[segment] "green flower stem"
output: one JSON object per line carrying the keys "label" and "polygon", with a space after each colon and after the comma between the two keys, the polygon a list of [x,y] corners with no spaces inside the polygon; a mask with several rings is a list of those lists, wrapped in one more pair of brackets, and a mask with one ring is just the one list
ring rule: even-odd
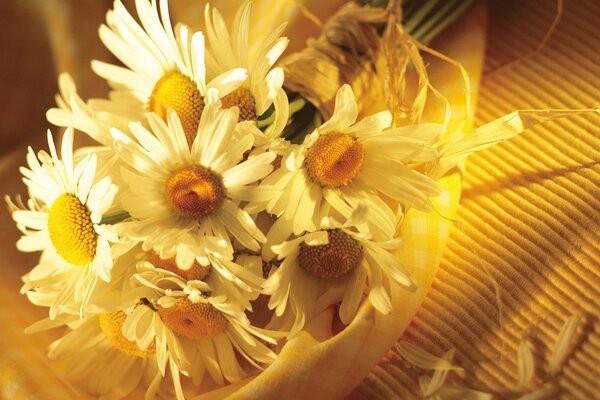
{"label": "green flower stem", "polygon": [[106,216],[104,216],[100,222],[100,224],[111,224],[109,225],[115,224],[124,220],[130,217],[129,213],[125,211],[123,211],[118,213]]}

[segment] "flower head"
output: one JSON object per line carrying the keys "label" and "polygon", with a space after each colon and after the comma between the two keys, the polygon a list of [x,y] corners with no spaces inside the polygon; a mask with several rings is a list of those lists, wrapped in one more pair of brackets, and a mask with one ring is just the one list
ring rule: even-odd
{"label": "flower head", "polygon": [[[322,218],[333,215],[339,218],[348,218],[360,202],[366,202],[370,211],[368,220],[358,227],[360,231],[369,233],[379,240],[390,240],[397,230],[394,209],[382,199],[382,195],[388,196],[396,205],[413,207],[423,210],[431,210],[429,197],[438,195],[440,191],[436,183],[425,175],[410,168],[407,164],[426,162],[436,157],[437,153],[430,145],[441,130],[440,126],[432,124],[387,130],[391,122],[391,115],[387,110],[357,121],[357,105],[349,85],[344,85],[339,90],[336,97],[335,111],[331,118],[307,136],[302,144],[290,147],[283,159],[281,167],[263,181],[262,185],[274,187],[277,195],[262,204],[255,203],[248,206],[254,210],[264,209],[280,218],[267,235],[271,244],[277,244],[292,234],[298,235],[306,231],[315,231]],[[273,254],[267,250],[266,255],[269,259]]]}
{"label": "flower head", "polygon": [[[243,357],[252,365],[258,368],[273,361],[276,354],[263,342],[275,344],[274,336],[268,331],[252,326],[244,312],[244,304],[229,296],[228,284],[217,274],[211,274],[206,281],[189,281],[178,275],[154,266],[146,261],[138,263],[138,272],[134,277],[135,282],[144,290],[136,292],[144,295],[143,304],[134,308],[125,320],[123,333],[126,338],[137,343],[142,347],[153,340],[157,343],[158,360],[170,360],[169,365],[176,387],[176,393],[180,392],[178,372],[191,377],[195,383],[200,383],[207,372],[217,384],[223,384],[224,379],[230,382],[238,381],[248,374],[236,356],[236,352]],[[166,364],[159,364],[159,369],[165,370]]]}
{"label": "flower head", "polygon": [[381,242],[373,241],[369,235],[357,232],[356,228],[367,219],[368,208],[361,202],[344,225],[327,218],[319,229],[273,247],[281,264],[264,283],[264,293],[271,296],[268,307],[275,310],[276,318],[282,318],[284,322],[283,328],[291,330],[292,335],[298,332],[306,321],[331,304],[340,301],[340,317],[343,323],[348,324],[352,321],[364,296],[379,311],[387,315],[391,310],[391,301],[388,287],[390,281],[413,291],[416,287],[408,272],[397,258],[391,251],[401,245],[401,241],[397,239]]}
{"label": "flower head", "polygon": [[169,16],[167,0],[154,1],[136,0],[135,4],[140,24],[133,18],[120,1],[116,0],[113,9],[106,14],[106,23],[99,28],[100,38],[107,48],[124,66],[115,65],[96,60],[92,62],[92,68],[100,76],[108,81],[113,89],[108,100],[95,99],[86,104],[76,95],[74,86],[64,78],[61,85],[63,96],[58,98],[59,109],[50,110],[48,117],[50,121],[62,126],[76,126],[105,145],[111,144],[110,127],[123,128],[128,122],[145,120],[145,112],[153,112],[166,121],[168,109],[173,109],[179,116],[187,142],[191,145],[196,135],[201,114],[209,100],[206,96],[209,88],[217,89],[218,97],[228,96],[248,78],[245,68],[236,68],[225,71],[207,81],[206,76],[204,38],[202,32],[191,32],[187,26],[181,24],[174,30]]}
{"label": "flower head", "polygon": [[247,71],[248,77],[240,87],[222,98],[223,107],[238,106],[240,110],[240,121],[255,121],[273,105],[275,109],[275,118],[267,133],[270,138],[278,136],[286,125],[288,117],[288,108],[287,97],[282,89],[284,75],[282,67],[272,67],[286,48],[288,43],[288,38],[280,36],[286,24],[279,25],[262,43],[251,42],[250,20],[252,5],[251,1],[246,1],[238,10],[235,16],[230,31],[219,11],[208,4],[205,9],[205,19],[207,40],[206,63],[207,77],[216,77],[227,71],[242,68]]}
{"label": "flower head", "polygon": [[73,157],[73,131],[69,128],[65,133],[61,147],[61,158],[59,158],[52,136],[48,133],[49,154],[43,151],[36,156],[31,148],[27,154],[28,168],[20,168],[31,197],[27,204],[19,207],[8,200],[12,215],[23,235],[16,244],[20,251],[44,251],[56,255],[51,262],[41,262],[24,286],[23,291],[42,288],[50,284],[58,294],[50,310],[52,316],[56,316],[58,308],[74,302],[81,305],[82,313],[99,277],[106,282],[110,281],[113,262],[109,242],[117,242],[118,236],[102,220],[112,206],[117,189],[108,177],[98,178],[96,168],[96,156],[92,154],[75,164]]}
{"label": "flower head", "polygon": [[265,238],[248,213],[239,208],[238,202],[254,200],[264,195],[264,191],[251,186],[264,177],[272,170],[271,163],[276,155],[266,152],[244,159],[244,153],[252,147],[253,137],[236,130],[238,107],[222,110],[216,102],[206,106],[199,123],[198,134],[189,148],[182,125],[176,113],[169,110],[167,125],[155,114],[149,114],[148,119],[151,132],[139,123],[131,124],[131,130],[137,141],[132,140],[120,131],[113,130],[116,150],[128,167],[122,170],[123,178],[127,186],[123,199],[123,207],[130,213],[132,220],[121,225],[124,232],[134,239],[142,241],[145,252],[153,248],[163,258],[175,257],[180,268],[188,269],[196,259],[201,264],[207,264],[208,253],[215,253],[226,259],[232,259],[234,239],[246,248],[257,251]]}

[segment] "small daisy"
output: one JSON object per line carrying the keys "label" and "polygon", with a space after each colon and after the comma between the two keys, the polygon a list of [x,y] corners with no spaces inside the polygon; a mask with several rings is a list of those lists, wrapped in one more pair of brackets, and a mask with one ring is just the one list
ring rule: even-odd
{"label": "small daisy", "polygon": [[167,113],[168,126],[155,114],[147,115],[151,133],[140,123],[132,123],[130,128],[138,143],[116,129],[112,131],[116,151],[130,168],[122,169],[123,179],[128,186],[122,196],[122,206],[132,217],[132,221],[122,223],[123,232],[136,240],[143,241],[143,251],[155,250],[163,258],[176,257],[179,268],[188,269],[196,259],[201,264],[208,264],[208,252],[220,254],[229,261],[233,255],[232,237],[247,249],[258,251],[265,238],[249,214],[239,208],[236,202],[264,199],[272,195],[272,190],[256,189],[255,183],[270,173],[275,154],[268,152],[253,156],[244,161],[244,153],[252,147],[253,139],[251,135],[236,135],[235,129],[238,117],[238,107],[221,110],[218,105],[209,103],[202,114],[198,129],[199,133],[189,148],[184,131],[176,113],[171,110]]}
{"label": "small daisy", "polygon": [[273,66],[286,48],[289,42],[286,37],[280,37],[285,25],[281,25],[272,32],[263,43],[250,43],[250,18],[252,6],[251,1],[247,1],[237,10],[230,33],[225,22],[218,9],[212,8],[208,3],[205,9],[205,20],[207,40],[206,63],[207,76],[211,78],[219,76],[227,71],[241,68],[247,71],[248,77],[240,87],[222,98],[223,107],[238,106],[240,110],[240,121],[255,121],[273,105],[275,110],[275,118],[266,136],[272,138],[279,135],[287,123],[289,113],[287,96],[282,89],[284,78],[283,68]]}
{"label": "small daisy", "polygon": [[55,316],[60,305],[74,301],[81,304],[83,310],[99,278],[106,282],[110,282],[113,259],[109,242],[117,241],[118,237],[102,220],[112,205],[117,189],[108,176],[97,181],[96,154],[90,154],[75,165],[73,159],[73,129],[68,129],[65,133],[61,148],[61,159],[59,159],[50,131],[48,134],[49,154],[43,151],[36,156],[30,147],[28,151],[27,160],[29,168],[20,168],[31,197],[26,207],[18,207],[7,199],[12,215],[23,235],[17,243],[18,249],[25,252],[44,251],[55,253],[60,257],[53,258],[59,262],[42,263],[37,267],[32,279],[25,284],[24,291],[60,282],[60,293],[50,311],[51,315]]}
{"label": "small daisy", "polygon": [[384,131],[391,123],[391,114],[387,111],[381,112],[357,122],[357,105],[349,85],[343,85],[337,93],[334,113],[331,118],[304,139],[303,144],[292,146],[282,162],[282,167],[262,181],[262,185],[274,187],[278,194],[264,204],[251,204],[247,209],[256,212],[263,208],[279,217],[268,235],[270,243],[279,243],[293,233],[298,235],[305,231],[316,230],[321,219],[335,212],[347,219],[360,201],[366,202],[370,210],[369,219],[360,230],[373,234],[379,240],[387,240],[393,237],[396,229],[396,218],[393,211],[379,195],[382,194],[404,206],[414,207],[421,210],[431,210],[430,197],[440,194],[438,186],[432,179],[410,168],[406,163],[431,161],[438,154],[429,146],[440,132],[440,125],[433,124],[419,125]]}
{"label": "small daisy", "polygon": [[[339,313],[342,322],[348,324],[352,321],[364,296],[380,313],[387,314],[391,311],[391,301],[389,291],[389,280],[412,291],[416,289],[415,284],[407,271],[395,255],[391,251],[401,246],[401,239],[395,239],[384,242],[373,242],[369,235],[357,232],[355,228],[366,221],[368,209],[364,202],[359,204],[345,224],[336,223],[331,220],[325,219],[321,230],[308,233],[273,247],[281,264],[265,282],[263,294],[270,295],[269,308],[274,309],[276,316],[280,317],[287,311],[295,316],[291,330],[291,335],[297,333],[305,322],[317,313],[337,301],[341,301]],[[287,320],[292,321],[288,315]]]}
{"label": "small daisy", "polygon": [[126,314],[122,311],[92,316],[80,321],[71,321],[68,325],[73,329],[64,336],[50,345],[48,354],[51,359],[65,359],[69,361],[65,371],[67,379],[90,394],[105,399],[123,399],[140,385],[147,388],[147,395],[156,392],[158,383],[160,383],[162,375],[158,368],[155,342],[150,342],[143,348],[123,336],[122,329]]}
{"label": "small daisy", "polygon": [[[218,274],[211,274],[206,282],[196,280],[188,281],[177,274],[154,266],[145,260],[138,264],[138,273],[132,278],[148,289],[143,300],[145,306],[135,308],[127,317],[123,332],[126,338],[143,345],[155,336],[158,352],[168,354],[159,358],[168,358],[173,361],[170,366],[174,381],[179,386],[178,372],[191,377],[196,385],[201,383],[206,372],[218,385],[223,385],[224,381],[235,382],[248,375],[247,369],[235,355],[241,355],[253,367],[261,369],[275,359],[275,354],[265,343],[276,344],[271,332],[252,326],[244,313],[244,305],[226,297],[227,290],[223,286]],[[176,388],[177,393],[182,391]]]}
{"label": "small daisy", "polygon": [[100,76],[109,81],[113,89],[110,95],[110,100],[96,100],[89,106],[98,113],[114,115],[117,123],[124,118],[133,121],[142,121],[146,111],[154,112],[166,120],[167,109],[173,108],[179,115],[188,143],[192,142],[196,135],[200,117],[207,101],[206,95],[209,88],[216,88],[221,97],[229,94],[239,87],[247,77],[246,70],[242,68],[224,69],[220,75],[212,76],[208,83],[206,78],[204,38],[201,32],[191,33],[187,26],[179,25],[175,34],[169,17],[167,0],[160,0],[160,8],[156,1],[136,0],[136,9],[141,25],[130,15],[121,2],[117,0],[106,16],[106,24],[100,27],[99,34],[103,43],[126,67],[118,66],[99,61],[92,61],[92,68]]}

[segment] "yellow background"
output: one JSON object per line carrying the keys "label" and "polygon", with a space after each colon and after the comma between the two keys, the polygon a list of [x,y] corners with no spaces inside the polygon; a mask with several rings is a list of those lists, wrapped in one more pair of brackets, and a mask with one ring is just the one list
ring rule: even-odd
{"label": "yellow background", "polygon": [[[530,339],[536,362],[536,377],[531,389],[539,387],[561,324],[573,313],[581,313],[586,317],[575,338],[575,349],[558,378],[563,399],[600,399],[600,278],[600,116],[581,115],[538,126],[515,139],[469,158],[458,217],[436,278],[429,294],[403,338],[437,355],[456,347],[456,362],[466,370],[461,376],[451,374],[450,383],[498,394],[498,398],[514,398],[517,377],[516,347],[523,333]],[[475,120],[475,127],[517,109],[544,108],[586,108],[600,104],[600,2],[577,0],[566,2],[558,26],[543,50],[535,51],[556,15],[557,1],[525,1],[495,1],[489,2],[485,62]],[[89,58],[110,59],[96,38],[96,30],[111,2],[8,0],[0,26],[5,39],[0,46],[0,75],[3,90],[0,135],[0,188],[6,194],[24,193],[17,169],[24,161],[25,147],[44,148],[44,111],[52,105],[56,72],[66,70],[73,73],[84,98],[102,95],[106,87],[88,71]],[[19,277],[35,264],[35,256],[18,254],[14,247],[18,233],[7,212],[0,213],[0,253],[3,269],[0,285],[0,398],[18,399],[34,393],[40,399],[82,398],[59,379],[61,369],[45,360],[45,347],[59,332],[24,336],[21,330],[44,315],[44,310],[29,305],[25,297],[18,294]],[[419,398],[416,370],[406,368],[396,352],[392,350],[354,391],[353,398]],[[290,36],[319,31],[294,8],[289,14],[279,16],[293,19]],[[338,3],[309,1],[307,7],[323,17]],[[187,23],[195,23],[201,16],[180,8]],[[500,304],[494,289],[499,284]],[[504,312],[499,326],[499,308]]]}

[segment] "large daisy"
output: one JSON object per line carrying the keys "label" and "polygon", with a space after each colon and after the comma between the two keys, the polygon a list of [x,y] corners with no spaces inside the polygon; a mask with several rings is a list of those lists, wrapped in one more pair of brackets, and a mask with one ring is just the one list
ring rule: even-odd
{"label": "large daisy", "polygon": [[147,111],[155,112],[165,120],[168,108],[174,109],[179,114],[188,143],[192,142],[197,131],[198,123],[206,102],[206,93],[209,88],[216,88],[221,97],[233,92],[247,77],[246,69],[240,68],[225,71],[207,81],[205,72],[204,37],[201,32],[192,32],[184,25],[179,25],[175,33],[169,17],[167,0],[160,0],[160,8],[156,1],[136,0],[136,8],[140,24],[131,16],[121,2],[117,0],[106,16],[106,24],[99,28],[100,38],[105,45],[125,66],[119,66],[100,61],[92,61],[92,68],[98,75],[107,80],[113,89],[108,100],[94,99],[85,104],[77,97],[72,85],[61,87],[67,98],[58,98],[59,109],[51,110],[48,114],[49,121],[62,126],[76,126],[107,146],[110,142],[110,135],[106,128],[111,126],[123,129],[122,122],[143,120]]}
{"label": "large daisy", "polygon": [[183,127],[176,113],[172,109],[167,112],[168,125],[154,113],[147,116],[152,133],[139,123],[131,123],[131,132],[137,139],[137,143],[118,130],[112,130],[116,150],[129,168],[122,169],[123,179],[128,186],[122,197],[122,207],[130,213],[132,220],[122,224],[123,232],[135,239],[143,242],[143,250],[153,249],[163,258],[175,257],[180,268],[188,269],[196,259],[201,264],[207,264],[209,252],[221,255],[224,259],[231,260],[233,253],[232,237],[247,249],[258,251],[265,238],[249,214],[239,208],[238,201],[265,200],[274,193],[268,188],[258,189],[254,184],[271,172],[275,154],[268,152],[252,156],[244,161],[244,154],[254,144],[252,135],[235,132],[238,115],[238,107],[221,110],[217,104],[208,103],[199,122],[198,133],[190,147],[187,143]]}
{"label": "large daisy", "polygon": [[292,326],[283,326],[291,331],[291,335],[297,333],[305,322],[329,305],[340,302],[339,314],[342,322],[348,324],[352,321],[364,297],[380,312],[386,314],[391,311],[391,301],[389,291],[390,280],[410,290],[416,289],[414,282],[405,268],[392,251],[402,245],[401,238],[382,242],[373,241],[370,235],[357,232],[356,226],[363,224],[367,219],[368,209],[365,203],[360,203],[347,221],[342,224],[326,218],[320,230],[307,233],[273,247],[277,257],[281,262],[264,284],[264,294],[270,295],[269,308],[275,309],[275,315]]}
{"label": "large daisy", "polygon": [[59,306],[72,302],[80,303],[83,310],[99,278],[106,282],[110,281],[113,261],[109,242],[117,241],[117,236],[108,225],[103,224],[103,220],[112,205],[117,189],[108,176],[98,180],[95,154],[90,154],[75,165],[73,159],[73,129],[68,129],[65,133],[61,147],[60,159],[49,131],[48,142],[50,154],[42,151],[36,156],[30,147],[27,156],[28,168],[20,168],[31,197],[26,205],[17,206],[8,200],[12,215],[23,235],[17,243],[18,249],[25,252],[44,251],[56,254],[52,262],[42,262],[35,270],[31,278],[25,285],[24,290],[29,290],[48,285],[58,285],[60,292],[50,310],[51,316],[56,316]]}
{"label": "large daisy", "polygon": [[239,9],[236,14],[230,30],[218,10],[207,4],[205,11],[206,36],[208,40],[206,56],[206,66],[207,75],[210,79],[220,76],[227,71],[242,68],[248,72],[248,77],[239,88],[222,98],[223,106],[227,107],[235,105],[240,108],[240,120],[247,121],[255,121],[269,110],[274,105],[274,118],[271,126],[266,131],[266,138],[272,138],[278,136],[286,125],[289,114],[287,97],[282,88],[284,77],[284,73],[281,67],[272,68],[287,46],[289,39],[280,36],[286,24],[277,27],[262,43],[250,43],[251,32],[250,25],[252,3],[247,0]]}
{"label": "large daisy", "polygon": [[370,210],[369,218],[359,229],[370,233],[379,240],[390,240],[396,231],[396,217],[393,209],[381,198],[382,194],[403,206],[414,207],[421,210],[431,210],[430,197],[438,195],[440,191],[436,183],[425,175],[409,167],[408,163],[420,163],[435,159],[437,152],[429,145],[434,142],[441,131],[441,125],[428,124],[385,130],[391,124],[391,115],[387,110],[355,122],[358,114],[356,101],[349,85],[343,85],[337,93],[334,112],[331,118],[304,139],[303,144],[291,147],[282,162],[282,166],[261,183],[266,186],[276,188],[277,195],[265,203],[252,203],[247,209],[255,212],[264,209],[280,217],[268,234],[269,243],[278,244],[292,233],[298,235],[305,231],[315,231],[321,219],[335,213],[347,219],[360,201],[366,202]]}

